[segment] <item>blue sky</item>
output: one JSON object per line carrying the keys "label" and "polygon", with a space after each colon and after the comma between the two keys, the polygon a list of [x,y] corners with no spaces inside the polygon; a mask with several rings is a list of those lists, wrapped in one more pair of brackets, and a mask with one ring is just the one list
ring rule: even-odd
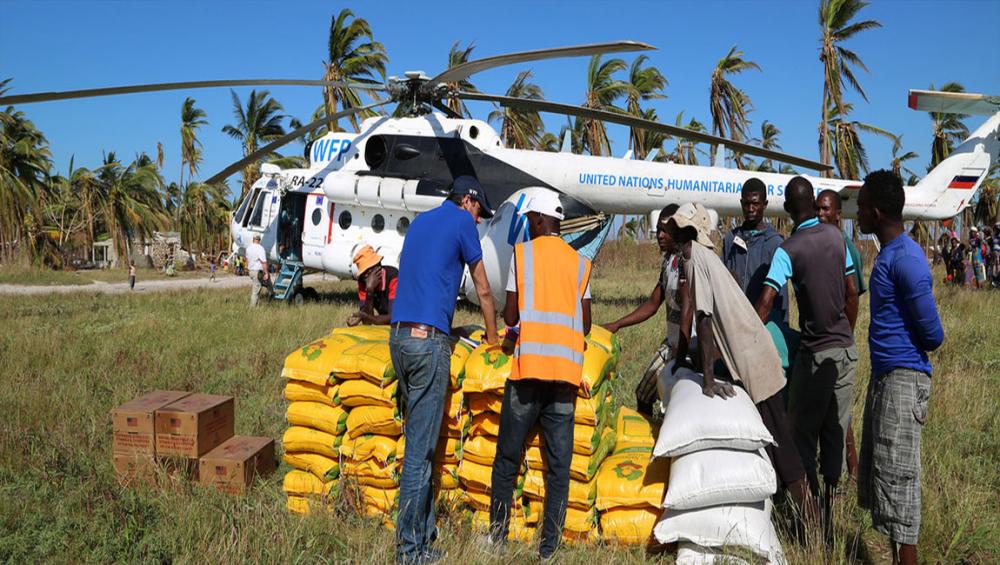
{"label": "blue sky", "polygon": [[[636,39],[657,46],[650,59],[668,77],[667,99],[653,102],[662,120],[671,122],[680,110],[708,125],[708,92],[711,69],[734,43],[763,70],[738,76],[734,81],[754,102],[751,130],[756,133],[765,118],[782,129],[781,144],[786,152],[818,159],[816,142],[822,82],[818,51],[817,1],[583,2],[264,2],[44,1],[4,2],[0,28],[0,78],[13,77],[12,94],[141,83],[232,78],[321,78],[330,18],[345,5],[370,22],[377,39],[384,43],[390,57],[388,75],[418,68],[432,75],[444,67],[449,49],[454,41],[475,42],[474,56],[619,39]],[[914,169],[922,173],[928,160],[931,133],[929,117],[906,108],[906,90],[958,80],[970,91],[1000,94],[1000,1],[983,0],[936,2],[875,1],[860,16],[880,21],[884,28],[867,32],[847,43],[867,64],[871,72],[858,74],[871,102],[849,95],[856,104],[855,118],[903,135],[904,148],[921,154]],[[176,180],[179,170],[179,114],[185,95],[194,96],[211,123],[200,132],[205,159],[198,177],[206,178],[242,156],[238,143],[219,131],[234,119],[228,89],[131,95],[27,105],[20,107],[49,138],[57,171],[65,172],[72,154],[77,166],[97,166],[105,150],[129,159],[142,150],[154,156],[158,140],[164,144],[166,180]],[[491,70],[472,77],[479,90],[502,94],[519,71],[531,67],[548,100],[582,103],[587,60],[579,57]],[[320,90],[306,87],[270,88],[288,113],[306,121],[321,99]],[[888,165],[891,146],[888,140],[865,138],[873,168]],[[627,129],[610,126],[615,156],[627,149]],[[484,120],[491,107],[486,103],[470,103],[475,115]],[[556,132],[566,119],[547,114],[548,129]],[[286,145],[285,153],[301,153],[301,145]],[[244,101],[250,88],[236,89]]]}

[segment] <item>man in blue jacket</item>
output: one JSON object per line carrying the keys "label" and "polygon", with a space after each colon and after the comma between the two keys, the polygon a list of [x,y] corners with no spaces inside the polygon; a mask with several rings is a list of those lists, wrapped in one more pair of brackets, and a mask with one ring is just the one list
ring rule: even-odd
{"label": "man in blue jacket", "polygon": [[902,221],[905,194],[900,177],[881,169],[866,176],[858,197],[858,220],[862,233],[875,234],[881,246],[870,276],[871,318],[869,329],[869,344],[872,372],[864,409],[858,488],[859,505],[871,511],[873,527],[890,538],[894,563],[915,565],[918,561],[916,548],[921,521],[920,452],[922,429],[927,420],[932,368],[926,353],[942,345],[944,335],[932,292],[932,277],[923,249],[908,237]]}
{"label": "man in blue jacket", "polygon": [[[772,257],[783,241],[783,237],[764,221],[764,214],[767,207],[767,188],[759,178],[751,178],[744,183],[741,192],[741,205],[744,219],[743,224],[737,227],[725,236],[723,243],[722,260],[739,284],[751,305],[756,304],[763,290],[766,276],[770,268]],[[774,301],[772,311],[769,319],[787,324],[788,320],[788,302],[787,285],[783,285],[779,294]]]}

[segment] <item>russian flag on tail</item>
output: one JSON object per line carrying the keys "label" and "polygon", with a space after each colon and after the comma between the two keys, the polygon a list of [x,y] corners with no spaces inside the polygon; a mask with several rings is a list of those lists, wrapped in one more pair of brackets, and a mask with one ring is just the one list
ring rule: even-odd
{"label": "russian flag on tail", "polygon": [[979,179],[979,176],[959,175],[954,177],[947,187],[949,189],[972,189]]}

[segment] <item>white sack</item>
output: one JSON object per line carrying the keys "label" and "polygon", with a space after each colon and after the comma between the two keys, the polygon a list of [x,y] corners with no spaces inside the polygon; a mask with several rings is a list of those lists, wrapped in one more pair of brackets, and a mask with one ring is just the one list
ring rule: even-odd
{"label": "white sack", "polygon": [[672,460],[667,491],[663,503],[663,508],[683,510],[728,504],[759,502],[775,494],[777,486],[775,472],[765,452],[761,449],[756,452],[716,449],[695,452],[677,457]]}
{"label": "white sack", "polygon": [[661,407],[664,412],[669,402],[671,390],[678,380],[673,371],[675,360],[671,359],[661,370],[657,378],[657,389],[659,397],[661,401]]}
{"label": "white sack", "polygon": [[706,548],[687,542],[679,542],[678,549],[675,565],[751,565],[750,561],[748,561],[740,557],[728,555],[722,551],[710,548]]}
{"label": "white sack", "polygon": [[684,367],[675,373],[678,379],[671,392],[653,455],[657,457],[674,457],[706,449],[729,449],[753,451],[775,443],[772,436],[765,427],[757,410],[747,392],[734,385],[736,396],[731,398],[707,397],[702,392],[702,376]]}
{"label": "white sack", "polygon": [[654,536],[658,542],[666,544],[681,541],[687,541],[702,546],[711,548],[728,546],[743,546],[771,563],[784,564],[785,560],[779,540],[770,519],[772,507],[769,499],[760,503],[718,506],[693,510],[666,510],[654,529]]}

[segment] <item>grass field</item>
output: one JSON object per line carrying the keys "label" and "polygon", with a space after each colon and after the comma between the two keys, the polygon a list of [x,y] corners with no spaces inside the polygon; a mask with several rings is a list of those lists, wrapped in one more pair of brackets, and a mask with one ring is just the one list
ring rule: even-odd
{"label": "grass field", "polygon": [[[0,297],[0,379],[0,562],[390,562],[393,549],[393,533],[348,512],[300,518],[285,512],[280,471],[242,497],[230,497],[178,480],[158,490],[119,487],[112,473],[110,409],[150,389],[185,389],[236,396],[236,433],[279,438],[285,426],[280,369],[287,353],[343,322],[353,303],[353,282],[322,286],[323,301],[298,308],[274,305],[250,311],[245,290],[206,290],[111,296],[82,293],[71,296]],[[935,368],[930,418],[924,434],[923,525],[920,549],[927,563],[995,563],[1000,555],[1000,293],[938,288],[938,302],[947,335],[943,348],[931,357]],[[642,300],[655,283],[658,259],[652,247],[609,244],[598,261],[593,286],[595,322],[611,321]],[[854,505],[854,487],[848,487],[837,515],[837,550],[824,557],[816,546],[802,547],[785,540],[785,549],[792,563],[884,562],[888,557],[887,542],[870,530],[868,517]],[[662,313],[642,326],[621,331],[623,354],[615,393],[618,402],[635,406],[631,389],[663,332]],[[449,552],[448,563],[516,563],[532,558],[535,549],[517,545],[502,557],[479,554],[467,529],[456,520],[442,517],[442,546]],[[641,548],[568,548],[559,559],[566,563],[639,562],[650,559]],[[869,369],[866,339],[860,338],[854,426],[860,431],[861,403]],[[458,321],[474,324],[477,311],[460,305]],[[868,324],[868,299],[862,299],[859,336]],[[670,553],[655,558],[671,563]]]}
{"label": "grass field", "polygon": [[[67,270],[54,270],[41,267],[14,265],[16,266],[0,266],[0,284],[37,285],[87,285],[96,283],[128,283],[128,271],[124,268],[84,270],[73,271]],[[177,271],[174,277],[168,277],[162,269],[154,269],[138,268],[137,273],[137,281],[160,280],[171,278],[209,278],[208,270]],[[217,275],[219,277],[230,275],[220,270]]]}

